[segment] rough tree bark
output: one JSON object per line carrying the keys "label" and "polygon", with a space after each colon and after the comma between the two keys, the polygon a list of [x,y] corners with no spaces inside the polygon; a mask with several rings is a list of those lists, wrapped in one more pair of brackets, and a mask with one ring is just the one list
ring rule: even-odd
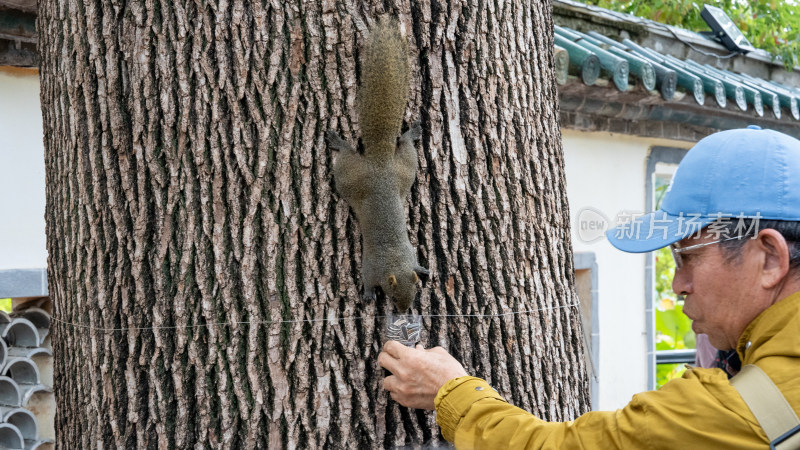
{"label": "rough tree bark", "polygon": [[57,318],[85,326],[57,324],[54,329],[58,441],[60,448],[371,448],[442,442],[432,414],[400,408],[385,395],[376,360],[381,344],[388,304],[364,304],[359,298],[360,234],[352,213],[334,190],[331,153],[323,142],[324,130],[336,129],[352,142],[360,130],[355,110],[359,49],[373,20],[381,13],[397,15],[408,36],[414,73],[405,122],[421,119],[420,170],[408,203],[410,234],[422,264],[433,270],[415,309],[426,314],[506,315],[495,317],[428,317],[426,345],[443,345],[514,403],[551,420],[568,420],[589,409],[577,299],[574,293],[565,182],[552,63],[552,24],[548,2],[418,1],[279,2],[209,1],[144,2],[39,0],[38,22],[47,183],[48,276]]}

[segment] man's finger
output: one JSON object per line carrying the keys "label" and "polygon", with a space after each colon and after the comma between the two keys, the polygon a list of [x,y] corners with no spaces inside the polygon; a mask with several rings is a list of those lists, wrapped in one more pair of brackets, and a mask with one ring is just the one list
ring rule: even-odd
{"label": "man's finger", "polygon": [[388,376],[384,378],[383,385],[383,386],[385,390],[391,392],[393,387],[396,383],[397,378],[394,376]]}
{"label": "man's finger", "polygon": [[380,366],[388,370],[393,373],[399,368],[399,361],[388,353],[384,351],[379,354],[378,358],[378,362]]}
{"label": "man's finger", "polygon": [[390,391],[390,396],[395,402],[400,403],[400,404],[405,406],[405,404],[401,401],[400,400],[400,395],[395,392]]}
{"label": "man's finger", "polygon": [[410,349],[399,342],[390,340],[385,343],[382,349],[391,356],[398,359],[402,356],[402,354]]}

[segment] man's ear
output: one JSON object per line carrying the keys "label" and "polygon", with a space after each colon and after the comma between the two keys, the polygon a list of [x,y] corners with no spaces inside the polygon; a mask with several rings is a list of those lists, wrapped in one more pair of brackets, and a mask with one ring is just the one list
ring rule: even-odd
{"label": "man's ear", "polygon": [[763,288],[768,289],[772,288],[779,284],[787,275],[789,271],[789,262],[790,258],[788,245],[784,237],[777,231],[773,229],[764,229],[759,232],[755,242],[759,251],[763,252],[764,257],[761,278],[761,284]]}

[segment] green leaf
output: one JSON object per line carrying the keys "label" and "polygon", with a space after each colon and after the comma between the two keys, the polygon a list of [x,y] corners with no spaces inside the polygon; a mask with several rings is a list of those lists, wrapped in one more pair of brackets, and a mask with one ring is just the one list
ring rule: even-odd
{"label": "green leaf", "polygon": [[661,387],[669,381],[676,378],[680,378],[686,370],[685,366],[682,364],[658,364],[656,368],[656,387],[659,388]]}
{"label": "green leaf", "polygon": [[[695,348],[696,342],[696,338],[694,333],[691,328],[691,321],[682,311],[682,305],[676,304],[674,309],[656,312],[657,349],[659,350],[678,349]],[[661,342],[663,348],[658,348]]]}

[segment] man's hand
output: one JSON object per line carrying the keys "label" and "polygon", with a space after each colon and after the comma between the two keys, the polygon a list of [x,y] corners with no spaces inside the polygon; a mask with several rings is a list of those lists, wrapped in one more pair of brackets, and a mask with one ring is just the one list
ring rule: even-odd
{"label": "man's hand", "polygon": [[405,346],[396,341],[387,341],[378,357],[379,365],[393,373],[384,379],[384,388],[389,391],[392,399],[407,407],[434,410],[434,400],[440,388],[448,381],[454,378],[468,375],[462,365],[445,350],[439,346],[425,351],[421,344],[413,349]]}

